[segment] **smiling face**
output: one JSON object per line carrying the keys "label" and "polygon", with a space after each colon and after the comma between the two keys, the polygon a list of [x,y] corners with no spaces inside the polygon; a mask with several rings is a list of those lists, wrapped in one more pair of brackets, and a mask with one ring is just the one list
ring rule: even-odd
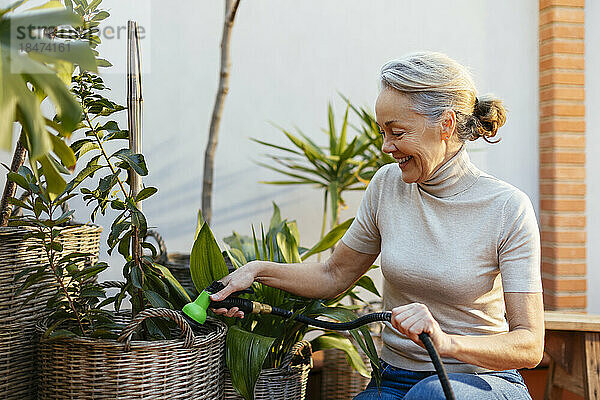
{"label": "smiling face", "polygon": [[[388,153],[396,159],[402,171],[402,179],[407,183],[423,182],[428,180],[436,170],[455,154],[461,146],[454,139],[455,116],[453,112],[445,113],[440,124],[430,124],[425,116],[418,114],[412,110],[412,104],[410,98],[394,89],[384,88],[380,93],[377,99],[375,109],[377,122],[383,135],[383,142],[382,151]],[[447,136],[449,140],[443,140]]]}

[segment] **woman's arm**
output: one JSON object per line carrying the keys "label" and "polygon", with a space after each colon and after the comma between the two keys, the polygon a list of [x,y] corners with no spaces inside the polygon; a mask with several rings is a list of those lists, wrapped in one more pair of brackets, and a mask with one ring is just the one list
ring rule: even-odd
{"label": "woman's arm", "polygon": [[512,293],[508,292],[504,295],[510,332],[492,335],[474,336],[450,335],[443,332],[425,305],[415,303],[393,309],[392,325],[416,343],[422,346],[418,338],[418,333],[425,332],[429,333],[438,351],[442,357],[450,357],[467,363],[476,365],[493,370],[501,370],[517,368],[534,368],[541,360],[543,355],[544,341],[544,317],[542,293]]}
{"label": "woman's arm", "polygon": [[[282,264],[264,261],[252,261],[220,280],[226,287],[210,297],[216,301],[224,299],[234,292],[250,287],[253,281],[260,282],[269,286],[281,289],[300,296],[311,298],[332,298],[346,290],[368,270],[377,257],[377,254],[367,254],[358,252],[340,242],[326,262],[310,262],[294,264]],[[218,309],[214,311],[228,316],[243,316],[235,307],[230,310]]]}

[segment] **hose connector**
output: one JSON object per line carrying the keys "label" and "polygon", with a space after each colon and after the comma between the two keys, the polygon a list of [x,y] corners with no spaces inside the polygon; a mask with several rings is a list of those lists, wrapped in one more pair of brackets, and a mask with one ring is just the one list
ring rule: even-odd
{"label": "hose connector", "polygon": [[252,301],[252,313],[255,314],[270,314],[272,311],[272,307],[269,305],[257,302],[256,301]]}

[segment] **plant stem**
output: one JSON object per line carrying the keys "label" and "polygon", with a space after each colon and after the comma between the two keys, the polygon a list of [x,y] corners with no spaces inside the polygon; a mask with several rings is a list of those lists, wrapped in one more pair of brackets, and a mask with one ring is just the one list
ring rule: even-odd
{"label": "plant stem", "polygon": [[[83,336],[85,336],[85,331],[81,319],[65,286],[63,281],[59,275],[54,264],[54,251],[53,246],[54,240],[53,229],[54,228],[50,227],[50,246],[49,250],[44,246],[49,261],[49,265],[55,277],[66,297],[69,303],[71,309],[76,317]],[[51,204],[49,207],[49,220],[52,224],[53,207]],[[43,233],[43,228],[40,228],[40,232]]]}
{"label": "plant stem", "polygon": [[[0,205],[0,227],[4,227],[8,225],[8,221],[12,210],[12,206],[8,200],[10,197],[14,197],[17,187],[16,183],[7,179],[6,182]],[[26,151],[19,139],[18,141],[13,156],[10,172],[18,172],[18,170],[24,163],[26,156]],[[21,127],[21,135],[23,134],[23,130]]]}
{"label": "plant stem", "polygon": [[119,177],[116,170],[110,161],[109,157],[106,152],[102,142],[99,137],[96,129],[93,125],[86,110],[84,108],[84,114],[89,127],[91,129],[103,156],[105,159],[114,176],[116,176],[118,182],[121,190],[123,193],[126,200],[128,196],[123,183]]}
{"label": "plant stem", "polygon": [[[326,225],[327,217],[327,206],[328,194],[328,190],[325,190],[324,195],[324,200],[322,225],[321,229],[320,240],[322,240],[325,234]],[[317,256],[317,261],[321,261],[321,254],[320,252]]]}

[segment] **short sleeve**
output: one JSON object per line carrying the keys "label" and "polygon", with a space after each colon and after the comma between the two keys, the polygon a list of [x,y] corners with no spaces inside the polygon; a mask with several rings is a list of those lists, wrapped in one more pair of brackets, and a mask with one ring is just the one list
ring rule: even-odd
{"label": "short sleeve", "polygon": [[380,189],[383,177],[381,168],[375,175],[369,184],[363,197],[355,218],[351,225],[341,240],[345,244],[352,249],[361,253],[372,254],[378,254],[380,251],[381,239],[379,229],[376,222],[377,209],[379,200]]}
{"label": "short sleeve", "polygon": [[505,204],[503,212],[503,227],[498,246],[498,259],[504,292],[542,292],[540,268],[540,234],[534,210],[530,200],[527,195],[519,191],[515,191]]}

